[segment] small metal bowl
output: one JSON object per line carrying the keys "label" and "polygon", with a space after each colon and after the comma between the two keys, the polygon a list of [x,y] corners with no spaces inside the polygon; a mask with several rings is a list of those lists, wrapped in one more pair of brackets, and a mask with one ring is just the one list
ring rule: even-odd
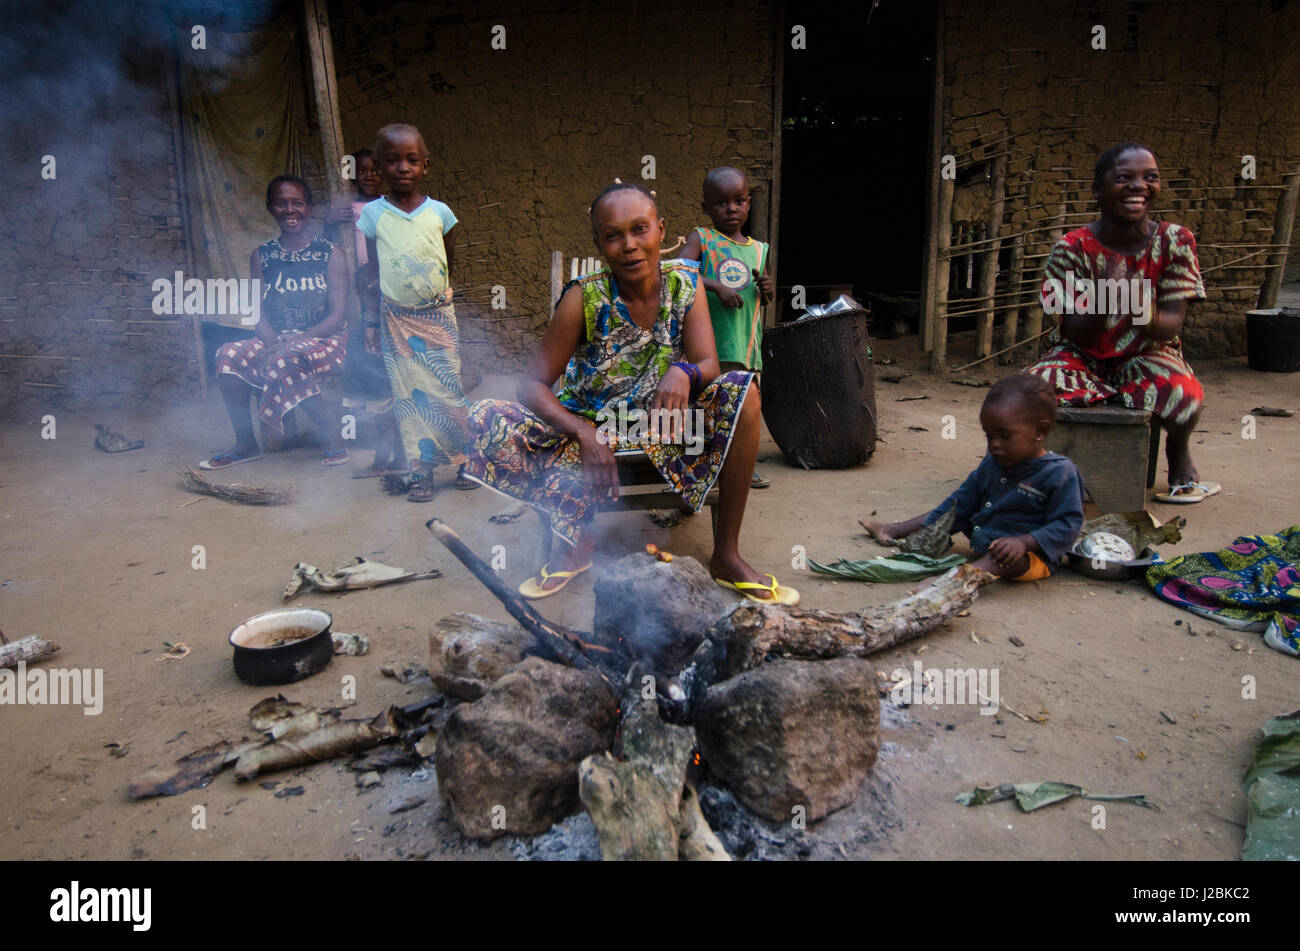
{"label": "small metal bowl", "polygon": [[328,612],[312,608],[289,608],[275,610],[249,618],[234,629],[228,637],[234,649],[233,664],[237,676],[247,684],[258,686],[289,684],[305,678],[325,669],[333,659],[333,645],[331,637],[332,616]]}
{"label": "small metal bowl", "polygon": [[1092,559],[1079,552],[1077,546],[1067,550],[1066,555],[1069,566],[1077,573],[1096,580],[1113,581],[1124,581],[1142,578],[1150,565],[1154,563],[1157,553],[1150,547],[1144,549],[1139,558],[1134,560],[1105,560],[1100,562],[1100,567],[1095,566]]}

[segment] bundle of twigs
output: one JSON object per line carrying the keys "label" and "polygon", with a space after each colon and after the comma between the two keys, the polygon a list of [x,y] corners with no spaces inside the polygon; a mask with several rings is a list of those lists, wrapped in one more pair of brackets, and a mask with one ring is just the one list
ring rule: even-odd
{"label": "bundle of twigs", "polygon": [[186,488],[192,491],[236,503],[252,505],[278,505],[288,503],[293,491],[293,486],[234,484],[225,485],[212,482],[201,471],[190,466],[179,470]]}

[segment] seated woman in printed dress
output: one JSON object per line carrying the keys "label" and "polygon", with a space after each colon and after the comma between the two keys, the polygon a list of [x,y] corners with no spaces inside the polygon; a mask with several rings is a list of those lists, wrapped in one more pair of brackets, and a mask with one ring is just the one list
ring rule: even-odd
{"label": "seated woman in printed dress", "polygon": [[[739,554],[738,538],[756,457],[760,423],[759,393],[750,371],[720,373],[707,302],[697,287],[698,272],[684,262],[659,262],[665,227],[652,193],[636,185],[615,183],[598,196],[589,209],[594,242],[608,267],[567,285],[547,330],[518,387],[519,403],[486,399],[470,408],[471,447],[464,475],[529,504],[549,517],[551,529],[563,542],[559,556],[519,587],[524,597],[543,598],[560,591],[572,577],[588,569],[595,539],[589,530],[601,497],[619,494],[614,449],[643,447],[662,476],[695,511],[716,481],[721,493],[709,571],[718,583],[753,600],[797,604],[799,593],[752,569]],[[637,437],[633,410],[662,410],[679,419],[690,413],[693,447],[674,426],[665,443]],[[629,433],[617,432],[620,411],[629,422]],[[558,397],[551,388],[562,373],[565,381]]]}
{"label": "seated woman in printed dress", "polygon": [[[1063,235],[1049,256],[1042,292],[1043,309],[1061,318],[1048,339],[1051,348],[1027,370],[1054,385],[1060,405],[1080,406],[1108,402],[1151,411],[1154,423],[1165,427],[1170,491],[1155,497],[1162,502],[1195,503],[1220,491],[1218,483],[1200,481],[1188,445],[1202,408],[1203,389],[1183,357],[1179,338],[1188,301],[1205,299],[1193,234],[1181,226],[1147,217],[1162,185],[1155,155],[1149,147],[1129,141],[1103,151],[1095,166],[1093,191],[1102,219]],[[1146,281],[1153,301],[1138,291]]]}
{"label": "seated woman in printed dress", "polygon": [[348,272],[345,256],[333,253],[338,246],[311,231],[311,193],[305,182],[295,176],[281,175],[272,180],[267,189],[267,209],[280,226],[280,236],[253,250],[250,263],[251,279],[261,281],[260,319],[253,338],[222,346],[217,355],[218,384],[237,439],[233,447],[199,464],[203,469],[222,469],[261,458],[250,413],[250,391],[259,392],[258,419],[283,432],[285,414],[300,404],[327,440],[323,464],[329,466],[345,464],[349,456],[342,446],[339,408],[327,402],[320,389],[321,380],[342,370],[345,355],[344,318]]}

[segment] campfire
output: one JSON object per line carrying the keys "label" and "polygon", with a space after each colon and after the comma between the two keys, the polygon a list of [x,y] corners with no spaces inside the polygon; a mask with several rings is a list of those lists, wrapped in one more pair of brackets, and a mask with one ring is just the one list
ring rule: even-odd
{"label": "campfire", "polygon": [[701,813],[695,785],[706,775],[726,786],[750,812],[772,821],[816,820],[851,803],[874,764],[879,747],[879,683],[868,657],[936,629],[970,605],[990,575],[962,564],[916,593],[884,607],[841,613],[730,600],[694,558],[634,553],[610,565],[595,585],[596,607],[590,633],[554,623],[516,595],[447,525],[434,518],[426,526],[505,606],[518,628],[463,613],[444,618],[431,636],[430,677],[444,695],[461,701],[442,724],[435,760],[441,795],[461,831],[472,838],[539,834],[582,805],[594,822],[605,859],[726,859],[726,852]]}

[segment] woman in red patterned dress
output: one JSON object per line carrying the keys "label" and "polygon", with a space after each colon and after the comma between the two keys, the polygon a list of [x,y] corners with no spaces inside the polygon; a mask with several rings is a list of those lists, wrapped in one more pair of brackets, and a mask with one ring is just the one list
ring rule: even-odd
{"label": "woman in red patterned dress", "polygon": [[1155,421],[1165,428],[1170,490],[1156,499],[1180,503],[1198,502],[1220,490],[1219,484],[1201,482],[1190,454],[1189,441],[1200,415],[1204,390],[1183,357],[1179,336],[1188,301],[1205,299],[1193,234],[1178,225],[1148,218],[1161,184],[1155,153],[1148,147],[1129,140],[1103,152],[1095,165],[1093,190],[1102,218],[1061,237],[1049,257],[1040,297],[1045,311],[1060,318],[1049,338],[1050,349],[1028,370],[1054,385],[1061,405],[1079,406],[1107,402],[1151,411]]}

